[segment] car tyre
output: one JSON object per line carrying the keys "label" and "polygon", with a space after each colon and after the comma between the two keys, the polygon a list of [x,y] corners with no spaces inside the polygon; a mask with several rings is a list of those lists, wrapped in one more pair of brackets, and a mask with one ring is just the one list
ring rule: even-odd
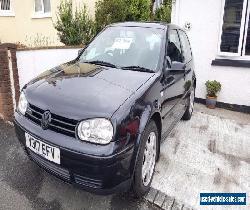
{"label": "car tyre", "polygon": [[195,91],[195,89],[196,88],[192,87],[190,92],[188,101],[188,105],[184,114],[182,118],[182,120],[189,120],[191,119],[194,108]]}
{"label": "car tyre", "polygon": [[142,135],[141,140],[141,144],[139,150],[139,152],[136,165],[135,167],[134,178],[132,189],[135,196],[136,198],[141,197],[145,195],[145,194],[149,192],[154,173],[155,167],[156,162],[159,149],[158,150],[159,144],[159,133],[156,124],[153,120],[151,120],[146,127]]}

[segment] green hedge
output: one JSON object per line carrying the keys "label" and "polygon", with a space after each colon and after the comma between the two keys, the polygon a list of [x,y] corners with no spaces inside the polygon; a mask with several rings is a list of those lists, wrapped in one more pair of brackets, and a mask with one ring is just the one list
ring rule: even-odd
{"label": "green hedge", "polygon": [[150,20],[150,16],[151,0],[125,0],[127,1],[121,0],[100,0],[96,2],[95,18],[97,33],[101,30],[107,25],[112,23],[128,21],[145,21]]}
{"label": "green hedge", "polygon": [[72,7],[72,0],[65,0],[61,1],[59,8],[58,6],[57,20],[55,24],[55,28],[58,32],[58,35],[60,39],[60,41],[66,45],[79,45],[84,43],[88,43],[90,39],[94,36],[95,32],[93,27],[94,23],[90,18],[87,13],[87,9],[85,5],[81,8],[77,10],[74,11]]}
{"label": "green hedge", "polygon": [[164,0],[164,2],[162,6],[160,8],[156,9],[154,16],[154,20],[157,21],[161,21],[169,23],[171,22],[171,16],[172,4],[172,0]]}
{"label": "green hedge", "polygon": [[89,42],[94,35],[100,31],[107,25],[118,22],[131,21],[150,21],[154,20],[161,21],[170,22],[171,12],[171,0],[165,0],[163,5],[153,13],[153,6],[154,0],[97,0],[95,8],[95,19],[93,20],[88,16],[86,6],[78,10],[73,11],[72,6],[72,0],[63,0],[60,4],[57,15],[57,21],[54,27],[57,29],[60,41],[66,45],[74,45],[85,44]]}

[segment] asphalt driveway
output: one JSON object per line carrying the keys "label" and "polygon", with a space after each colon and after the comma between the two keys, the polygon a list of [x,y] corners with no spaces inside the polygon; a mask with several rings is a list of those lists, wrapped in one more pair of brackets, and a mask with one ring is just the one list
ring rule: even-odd
{"label": "asphalt driveway", "polygon": [[144,200],[135,200],[128,194],[108,196],[96,196],[79,189],[77,189],[57,179],[43,171],[26,157],[14,133],[14,129],[12,126],[5,124],[0,119],[0,209],[7,210],[11,209],[24,210],[36,209],[47,210],[51,209],[55,210],[64,209],[71,209],[75,210],[86,209],[125,209],[133,210],[140,209],[158,209]]}

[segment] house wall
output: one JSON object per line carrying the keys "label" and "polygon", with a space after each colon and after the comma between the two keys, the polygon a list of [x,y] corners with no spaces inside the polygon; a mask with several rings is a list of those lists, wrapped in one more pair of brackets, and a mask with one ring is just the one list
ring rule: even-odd
{"label": "house wall", "polygon": [[34,78],[43,72],[52,68],[58,65],[69,61],[72,60],[77,57],[78,52],[79,48],[75,48],[69,49],[64,48],[62,49],[45,49],[23,50],[18,50],[16,53],[17,61],[17,65],[19,78],[20,90],[27,83],[32,79]]}
{"label": "house wall", "polygon": [[219,95],[218,101],[226,103],[250,106],[250,72],[249,68],[229,67],[211,66],[212,60],[219,57],[218,54],[218,50],[222,19],[222,12],[224,8],[223,0],[176,0],[173,6],[172,17],[172,23],[176,24],[182,27],[184,27],[186,23],[191,23],[191,29],[187,31],[191,43],[194,56],[197,79],[197,84],[196,97],[201,98],[205,98],[206,94],[205,84],[206,80],[212,80],[216,79],[222,83],[222,90]]}
{"label": "house wall", "polygon": [[[26,45],[31,46],[43,45],[48,46],[62,45],[59,40],[57,35],[57,31],[55,30],[53,25],[56,21],[56,14],[57,8],[61,0],[51,0],[51,13],[52,17],[46,18],[34,18],[34,0],[27,0],[23,1],[17,0],[12,0],[12,6],[15,16],[7,16],[9,17],[0,16],[0,40],[2,43],[7,42],[11,43],[15,43],[19,42]],[[84,3],[87,5],[90,15],[94,15],[94,9],[96,0],[73,0],[74,6],[75,7]],[[37,43],[40,42],[34,40],[40,40],[41,44]],[[41,40],[44,39],[44,41]]]}

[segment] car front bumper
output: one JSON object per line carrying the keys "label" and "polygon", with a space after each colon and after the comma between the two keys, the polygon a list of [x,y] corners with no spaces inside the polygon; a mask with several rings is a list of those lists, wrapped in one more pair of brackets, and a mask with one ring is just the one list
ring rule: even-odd
{"label": "car front bumper", "polygon": [[[15,123],[16,134],[24,149],[31,160],[32,160],[45,170],[50,173],[66,182],[79,186],[85,190],[91,192],[98,194],[109,194],[126,191],[130,188],[132,180],[133,174],[135,154],[133,144],[128,145],[119,151],[119,142],[112,142],[108,145],[104,146],[91,144],[86,142],[79,142],[79,140],[48,130],[42,130],[42,128],[18,113],[15,113]],[[24,145],[26,141],[25,136],[26,132],[38,139],[46,143],[59,148],[61,156],[61,161],[60,165],[49,161],[38,155],[33,152]],[[76,143],[78,145],[77,149],[74,147]]]}

